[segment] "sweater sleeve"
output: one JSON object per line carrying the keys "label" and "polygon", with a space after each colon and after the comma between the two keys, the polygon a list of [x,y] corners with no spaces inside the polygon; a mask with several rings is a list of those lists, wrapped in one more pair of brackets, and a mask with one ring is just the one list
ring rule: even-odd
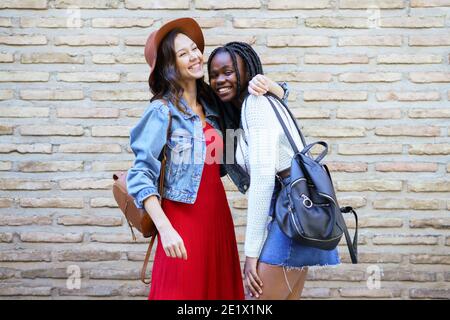
{"label": "sweater sleeve", "polygon": [[247,137],[248,147],[248,157],[250,176],[250,183],[248,199],[248,208],[246,234],[244,250],[247,257],[258,257],[263,246],[271,201],[275,183],[277,145],[277,130],[273,130],[273,119],[271,107],[266,97],[262,96],[249,96],[244,103],[242,112],[246,123],[244,130]]}

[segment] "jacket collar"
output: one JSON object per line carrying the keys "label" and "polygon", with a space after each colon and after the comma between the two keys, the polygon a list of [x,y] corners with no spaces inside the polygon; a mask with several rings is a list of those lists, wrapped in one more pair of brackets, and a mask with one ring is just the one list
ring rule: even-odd
{"label": "jacket collar", "polygon": [[[199,98],[200,102],[204,108],[205,115],[207,118],[213,116],[211,117],[215,117],[219,118],[219,114],[217,110],[205,102],[203,99]],[[180,100],[180,105],[184,108],[184,112],[181,113],[184,119],[189,119],[195,116],[197,116],[196,115],[188,105],[183,96]],[[165,94],[164,97],[169,103],[173,105],[173,104],[169,98],[169,94]]]}

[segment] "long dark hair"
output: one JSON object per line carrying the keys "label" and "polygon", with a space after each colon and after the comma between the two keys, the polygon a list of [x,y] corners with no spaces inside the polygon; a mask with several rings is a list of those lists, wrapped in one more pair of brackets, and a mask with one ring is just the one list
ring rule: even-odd
{"label": "long dark hair", "polygon": [[[156,62],[154,70],[148,81],[150,89],[153,95],[151,101],[164,98],[162,97],[167,94],[169,98],[181,112],[186,112],[184,108],[179,105],[184,91],[180,83],[181,76],[176,65],[176,57],[174,43],[175,38],[178,34],[183,33],[180,29],[174,29],[165,36],[161,42],[158,49]],[[204,81],[203,77],[196,80],[197,94],[197,98],[203,98],[207,103],[211,103],[211,94],[209,86]]]}

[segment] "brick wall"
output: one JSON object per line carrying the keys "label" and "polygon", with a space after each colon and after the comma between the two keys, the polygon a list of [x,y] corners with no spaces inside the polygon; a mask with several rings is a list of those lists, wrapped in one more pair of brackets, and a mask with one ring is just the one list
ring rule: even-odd
{"label": "brick wall", "polygon": [[[344,264],[337,268],[310,272],[304,293],[305,298],[345,299],[350,298],[450,298],[450,217],[450,143],[449,139],[450,119],[450,0],[444,0],[278,0],[220,1],[198,0],[1,0],[0,15],[0,298],[129,298],[144,299],[149,290],[137,280],[147,244],[141,237],[133,244],[128,228],[111,196],[111,175],[114,170],[127,170],[134,159],[128,144],[128,132],[148,104],[147,66],[143,57],[143,45],[148,34],[166,20],[190,15],[198,20],[205,32],[207,57],[214,47],[233,40],[248,41],[261,54],[265,70],[273,79],[288,81],[291,89],[290,106],[300,121],[308,141],[324,139],[332,146],[327,161],[332,169],[340,203],[356,207],[360,216],[360,265],[351,265],[343,242],[340,248]],[[247,201],[228,181],[224,180],[232,209],[242,259]],[[81,277],[81,289],[73,289],[78,273]],[[382,279],[378,288],[376,280],[379,275]]]}

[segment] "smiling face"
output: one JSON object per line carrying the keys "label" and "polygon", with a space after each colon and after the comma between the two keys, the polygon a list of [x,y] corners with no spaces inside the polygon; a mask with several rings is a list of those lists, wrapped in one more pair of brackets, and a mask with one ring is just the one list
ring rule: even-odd
{"label": "smiling face", "polygon": [[178,33],[174,40],[174,48],[176,59],[176,66],[183,81],[190,80],[194,80],[202,78],[204,74],[203,67],[203,55],[195,43],[189,37],[182,33]]}
{"label": "smiling face", "polygon": [[[221,51],[216,54],[211,61],[209,76],[211,87],[218,96],[223,102],[229,102],[237,97],[238,87],[237,75],[234,68],[232,59],[229,53],[225,51]],[[247,74],[244,62],[240,56],[236,55],[237,64],[239,72],[241,85],[241,92],[248,84]]]}

